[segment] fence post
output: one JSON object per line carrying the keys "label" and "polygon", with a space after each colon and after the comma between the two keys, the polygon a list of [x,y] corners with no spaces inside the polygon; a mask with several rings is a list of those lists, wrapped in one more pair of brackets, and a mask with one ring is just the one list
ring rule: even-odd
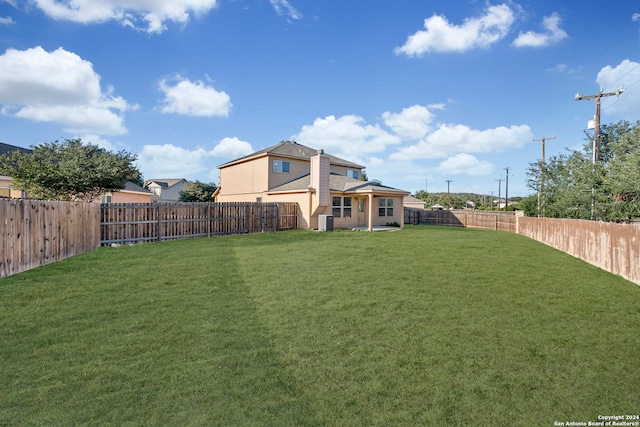
{"label": "fence post", "polygon": [[211,204],[209,203],[207,203],[206,208],[206,223],[207,237],[210,237],[211,235],[211,219],[210,221],[211,213],[210,215],[211,209]]}
{"label": "fence post", "polygon": [[160,202],[157,202],[157,217],[158,221],[157,232],[157,239],[160,243],[161,239],[161,230],[162,224],[161,215]]}

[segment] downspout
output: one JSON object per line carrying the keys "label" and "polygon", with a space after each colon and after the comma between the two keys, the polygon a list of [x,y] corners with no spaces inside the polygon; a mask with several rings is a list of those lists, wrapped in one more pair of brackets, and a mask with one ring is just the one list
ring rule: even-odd
{"label": "downspout", "polygon": [[308,229],[312,229],[311,221],[313,208],[313,194],[316,190],[311,186],[309,186],[307,190],[308,195],[309,193],[308,212],[306,218],[308,226]]}

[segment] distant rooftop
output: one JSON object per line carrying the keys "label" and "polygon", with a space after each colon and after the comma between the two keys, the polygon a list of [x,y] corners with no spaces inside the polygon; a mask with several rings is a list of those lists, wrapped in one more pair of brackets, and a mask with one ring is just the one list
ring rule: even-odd
{"label": "distant rooftop", "polygon": [[184,178],[175,178],[171,179],[147,179],[144,183],[144,184],[146,188],[149,184],[154,183],[160,186],[161,187],[166,188],[174,186],[176,184],[185,180]]}
{"label": "distant rooftop", "polygon": [[24,154],[30,154],[33,150],[20,147],[7,144],[0,142],[0,155],[4,155],[9,154],[13,152],[18,151]]}

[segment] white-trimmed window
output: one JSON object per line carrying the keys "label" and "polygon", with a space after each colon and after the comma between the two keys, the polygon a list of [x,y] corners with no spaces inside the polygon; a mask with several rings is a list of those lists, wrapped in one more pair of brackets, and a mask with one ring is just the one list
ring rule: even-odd
{"label": "white-trimmed window", "polygon": [[393,198],[379,198],[379,216],[386,216],[388,217],[393,216],[394,212],[393,211]]}
{"label": "white-trimmed window", "polygon": [[101,195],[101,203],[104,204],[108,204],[112,203],[112,195],[110,194],[104,194],[106,195]]}
{"label": "white-trimmed window", "polygon": [[290,162],[287,161],[275,160],[273,162],[273,171],[279,173],[289,173],[290,171]]}
{"label": "white-trimmed window", "polygon": [[352,197],[347,197],[333,196],[332,199],[332,215],[336,218],[350,218],[352,215]]}
{"label": "white-trimmed window", "polygon": [[354,179],[359,179],[359,171],[355,170],[348,169],[347,172],[347,176]]}

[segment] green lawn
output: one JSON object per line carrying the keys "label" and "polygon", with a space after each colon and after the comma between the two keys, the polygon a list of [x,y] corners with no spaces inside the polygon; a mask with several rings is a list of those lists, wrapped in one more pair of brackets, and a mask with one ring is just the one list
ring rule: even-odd
{"label": "green lawn", "polygon": [[597,416],[640,413],[640,287],[522,236],[501,232],[443,227],[413,226],[397,232],[376,233],[341,231],[326,233],[300,231],[191,240],[102,249],[0,280],[0,426],[140,425],[203,426],[404,425],[553,426],[555,421],[597,421]]}

